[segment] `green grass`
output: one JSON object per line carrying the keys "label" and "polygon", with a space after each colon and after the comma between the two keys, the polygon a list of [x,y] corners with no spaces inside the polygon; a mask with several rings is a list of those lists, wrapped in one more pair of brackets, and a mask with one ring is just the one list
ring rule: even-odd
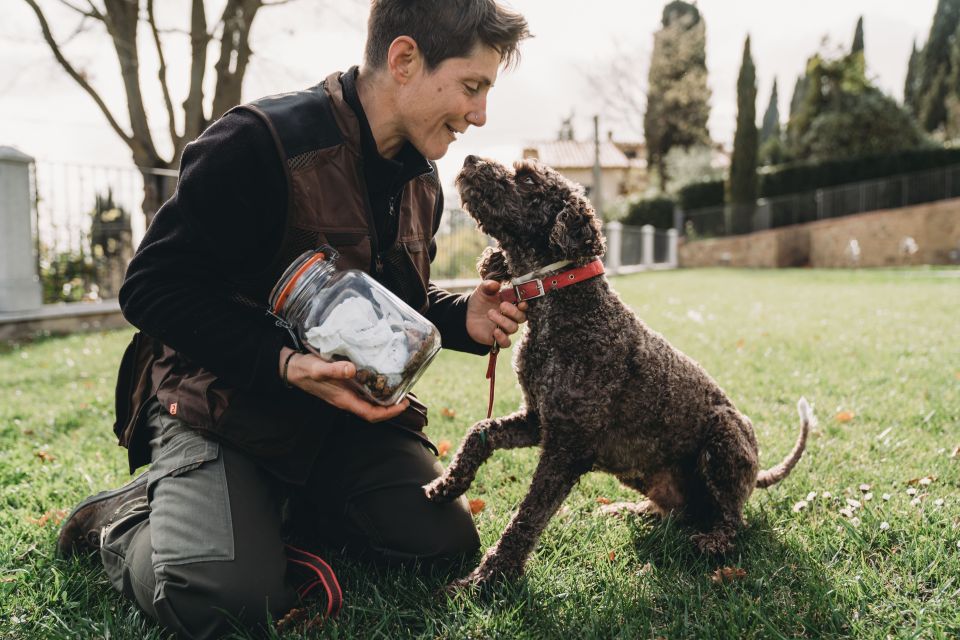
{"label": "green grass", "polygon": [[[706,367],[755,423],[764,467],[777,463],[793,444],[798,426],[795,403],[802,394],[813,403],[821,424],[797,470],[779,486],[753,494],[745,512],[749,523],[734,554],[720,562],[697,555],[680,525],[600,517],[596,498],[629,499],[632,494],[604,475],[590,474],[577,486],[544,535],[521,581],[496,587],[486,598],[435,595],[450,574],[373,566],[330,553],[347,595],[341,617],[316,633],[328,638],[608,638],[957,637],[960,633],[960,460],[950,456],[960,442],[960,270],[921,269],[866,271],[684,271],[643,274],[615,279],[614,286],[649,324]],[[124,331],[45,340],[0,350],[0,638],[162,638],[164,634],[113,591],[92,563],[56,561],[52,553],[57,526],[36,521],[51,510],[66,509],[90,493],[125,480],[125,452],[115,446],[111,431],[114,370],[130,333]],[[445,352],[417,386],[420,395],[432,408],[430,436],[454,443],[486,409],[485,362],[480,358]],[[480,473],[468,497],[485,499],[486,509],[475,518],[485,547],[495,542],[526,490],[536,451],[497,452]],[[519,391],[505,356],[500,363],[495,414],[510,412],[518,404]],[[712,582],[709,574],[722,565],[743,568],[745,577],[722,585]],[[852,520],[839,513],[849,497],[863,502]],[[810,492],[818,494],[804,510],[791,509]],[[864,503],[859,485],[870,484],[873,499]],[[907,488],[917,488],[920,504],[912,504]],[[928,486],[907,482],[921,477],[935,477]],[[836,420],[844,411],[855,414],[851,421]]]}

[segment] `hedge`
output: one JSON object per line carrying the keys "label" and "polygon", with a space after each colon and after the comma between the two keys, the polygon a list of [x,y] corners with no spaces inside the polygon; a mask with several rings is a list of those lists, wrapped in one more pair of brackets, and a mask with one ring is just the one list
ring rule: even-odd
{"label": "hedge", "polygon": [[[885,155],[812,163],[795,163],[773,167],[759,172],[759,197],[766,198],[810,192],[818,189],[934,169],[960,163],[960,148],[918,148]],[[685,211],[724,205],[724,180],[691,183],[679,190],[678,201]]]}
{"label": "hedge", "polygon": [[631,204],[626,215],[621,221],[624,225],[633,226],[651,225],[658,229],[668,229],[673,227],[674,200],[667,197],[661,197],[636,201]]}

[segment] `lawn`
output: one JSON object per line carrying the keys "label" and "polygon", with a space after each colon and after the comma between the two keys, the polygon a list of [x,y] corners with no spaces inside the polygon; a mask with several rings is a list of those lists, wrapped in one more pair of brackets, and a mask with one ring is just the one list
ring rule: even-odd
{"label": "lawn", "polygon": [[[585,476],[548,527],[521,581],[497,586],[485,598],[436,595],[450,574],[364,564],[332,550],[327,554],[347,593],[342,616],[314,633],[328,638],[608,638],[957,637],[960,633],[960,413],[960,269],[913,269],[866,271],[767,271],[703,270],[648,273],[613,279],[614,286],[646,322],[704,365],[755,424],[764,468],[778,462],[793,445],[798,427],[796,400],[803,395],[812,402],[821,423],[796,471],[780,485],[754,494],[746,509],[747,526],[734,553],[720,560],[699,556],[688,541],[689,531],[679,525],[600,516],[597,501],[632,498],[632,493],[600,473]],[[92,563],[55,560],[52,551],[60,513],[90,493],[126,480],[125,452],[116,447],[111,431],[114,371],[130,332],[123,331],[43,340],[0,350],[0,638],[163,638],[162,633],[112,590]],[[418,393],[432,408],[429,436],[456,445],[466,428],[485,413],[486,395],[483,359],[444,352],[417,386]],[[483,499],[486,506],[475,518],[485,547],[496,541],[526,490],[536,451],[497,452],[482,470],[467,497]],[[500,363],[495,414],[514,410],[520,395],[506,357]],[[731,579],[714,579],[723,567]]]}

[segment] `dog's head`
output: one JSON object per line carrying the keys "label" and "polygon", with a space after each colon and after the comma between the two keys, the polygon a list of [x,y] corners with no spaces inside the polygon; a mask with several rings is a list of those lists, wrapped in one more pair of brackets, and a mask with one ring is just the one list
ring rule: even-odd
{"label": "dog's head", "polygon": [[604,242],[599,222],[581,187],[571,182],[549,167],[534,160],[524,160],[515,163],[512,169],[494,161],[468,156],[457,179],[457,184],[465,210],[475,219],[482,230],[499,242],[509,275],[516,276],[562,260],[570,260],[581,265],[604,253]]}

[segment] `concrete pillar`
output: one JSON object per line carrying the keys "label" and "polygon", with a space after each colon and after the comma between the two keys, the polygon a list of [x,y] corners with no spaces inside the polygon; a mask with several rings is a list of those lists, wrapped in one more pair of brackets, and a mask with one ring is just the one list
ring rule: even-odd
{"label": "concrete pillar", "polygon": [[23,311],[40,308],[42,304],[42,291],[37,269],[36,243],[33,234],[33,206],[30,189],[30,166],[35,159],[12,147],[1,146],[0,151],[0,312]]}
{"label": "concrete pillar", "polygon": [[618,221],[612,221],[604,224],[604,230],[606,237],[606,249],[605,270],[611,274],[616,274],[619,270],[621,266],[622,231],[623,225]]}
{"label": "concrete pillar", "polygon": [[684,229],[684,218],[685,216],[683,208],[679,205],[675,203],[673,214],[673,228],[679,232],[683,233]]}
{"label": "concrete pillar", "polygon": [[674,228],[667,230],[667,237],[668,241],[667,248],[667,263],[670,267],[675,268],[678,266],[678,230]]}
{"label": "concrete pillar", "polygon": [[654,234],[655,228],[651,225],[642,225],[641,230],[642,263],[645,268],[649,268],[653,265],[654,259]]}

